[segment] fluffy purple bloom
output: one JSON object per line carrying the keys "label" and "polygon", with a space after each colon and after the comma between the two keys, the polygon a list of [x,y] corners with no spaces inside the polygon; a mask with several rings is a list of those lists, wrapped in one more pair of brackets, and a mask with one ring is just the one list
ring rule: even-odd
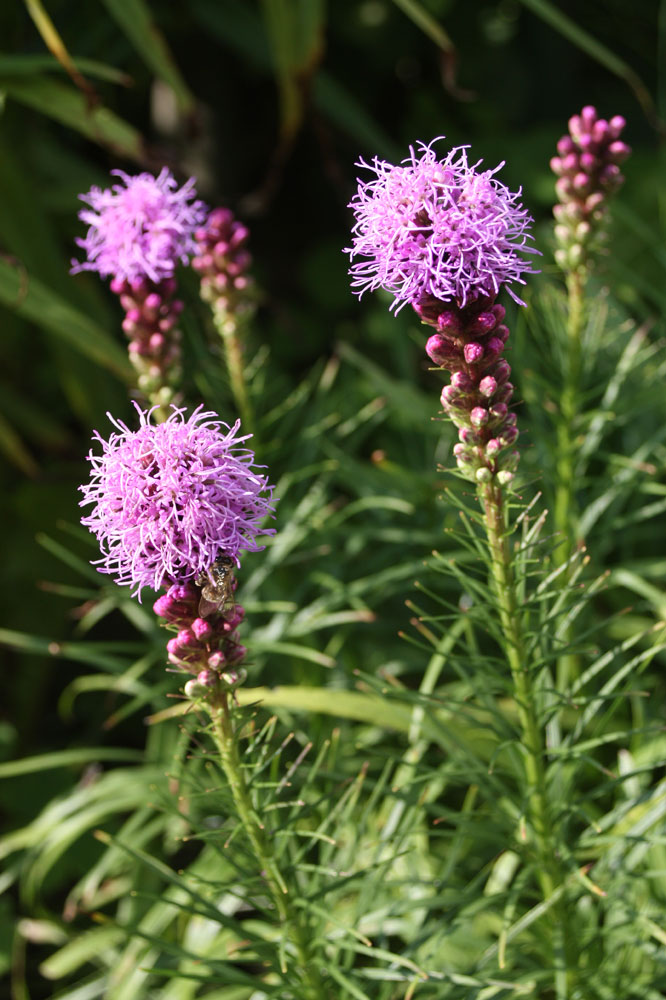
{"label": "fluffy purple bloom", "polygon": [[429,145],[419,143],[417,152],[410,146],[410,156],[397,166],[374,157],[371,165],[361,160],[358,165],[374,171],[374,179],[359,182],[358,191],[350,204],[356,214],[353,245],[347,249],[351,258],[367,258],[351,266],[352,286],[358,294],[381,287],[394,294],[393,308],[417,303],[426,295],[447,303],[455,303],[462,307],[481,296],[495,296],[503,285],[517,302],[523,303],[509,286],[515,282],[525,284],[521,276],[534,270],[522,255],[539,252],[529,246],[531,218],[519,202],[521,191],[514,193],[494,177],[503,164],[491,170],[479,171],[479,164],[468,165],[466,147],[456,147],[441,161],[432,148],[437,139]]}
{"label": "fluffy purple bloom", "polygon": [[156,283],[172,276],[178,262],[187,263],[190,254],[197,250],[192,234],[206,219],[206,206],[195,198],[194,178],[190,178],[181,188],[166,166],[156,178],[147,172],[131,177],[119,169],[111,172],[122,181],[105,190],[95,187],[79,198],[91,207],[79,212],[79,218],[90,227],[85,237],[76,239],[76,244],[84,249],[87,259],[83,262],[72,261],[72,274],[87,270],[96,271],[103,277],[109,276],[130,281],[146,277]]}
{"label": "fluffy purple bloom", "polygon": [[238,436],[240,420],[230,428],[211,413],[198,408],[186,419],[184,410],[175,408],[165,423],[151,424],[151,411],[144,412],[137,406],[141,426],[134,432],[108,414],[116,429],[107,442],[96,432],[95,438],[102,446],[102,455],[90,453],[91,480],[80,488],[85,497],[80,506],[94,505],[82,523],[96,535],[104,557],[96,562],[100,572],[111,574],[119,584],[132,586],[139,595],[143,586],[157,590],[163,583],[191,581],[208,570],[219,556],[225,555],[237,560],[239,550],[258,551],[257,534],[272,534],[275,529],[261,529],[262,518],[273,512],[273,487],[254,465],[254,452],[242,446],[250,435]]}

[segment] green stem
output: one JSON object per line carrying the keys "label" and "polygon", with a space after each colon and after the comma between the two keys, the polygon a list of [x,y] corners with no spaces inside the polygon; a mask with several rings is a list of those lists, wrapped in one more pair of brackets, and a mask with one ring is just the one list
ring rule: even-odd
{"label": "green stem", "polygon": [[578,530],[578,513],[575,500],[575,466],[576,452],[574,430],[579,411],[578,403],[580,390],[582,347],[581,343],[585,318],[584,281],[578,271],[567,276],[568,302],[568,313],[565,380],[560,403],[560,414],[557,432],[556,491],[554,511],[555,526],[560,535],[560,544],[555,552],[558,565],[563,565],[571,555],[572,541],[576,543]]}
{"label": "green stem", "polygon": [[220,334],[223,344],[230,383],[234,400],[245,430],[250,432],[253,428],[254,418],[252,405],[250,401],[245,378],[245,368],[243,359],[242,330],[242,324],[227,310],[215,310],[215,324]]}
{"label": "green stem", "polygon": [[479,486],[479,495],[483,507],[491,560],[493,581],[499,606],[501,624],[506,643],[506,654],[512,678],[519,720],[522,732],[523,758],[527,791],[527,811],[534,838],[537,858],[537,874],[544,900],[549,900],[560,881],[556,867],[555,854],[551,840],[551,821],[547,798],[544,764],[544,746],[536,709],[533,681],[527,657],[523,625],[510,551],[503,494],[501,486],[491,482]]}
{"label": "green stem", "polygon": [[313,967],[309,952],[307,933],[301,913],[294,909],[289,892],[279,868],[265,829],[255,811],[238,750],[238,745],[229,703],[229,693],[221,690],[208,705],[212,721],[212,735],[219,754],[220,761],[229,785],[240,821],[247,835],[257,862],[273,902],[280,923],[286,931],[294,950],[301,980],[303,1000],[324,1000],[325,994],[319,974]]}
{"label": "green stem", "polygon": [[[566,367],[557,432],[556,489],[554,509],[554,520],[558,541],[554,556],[556,565],[563,566],[571,557],[574,547],[579,542],[578,513],[576,501],[576,444],[574,431],[579,415],[579,404],[582,349],[582,337],[585,319],[585,285],[583,275],[579,272],[572,272],[567,276],[568,308]],[[565,654],[559,658],[557,668],[557,681],[559,690],[565,690],[570,680],[579,673],[578,657],[571,654]],[[566,570],[562,578],[563,587],[568,582],[569,576]]]}

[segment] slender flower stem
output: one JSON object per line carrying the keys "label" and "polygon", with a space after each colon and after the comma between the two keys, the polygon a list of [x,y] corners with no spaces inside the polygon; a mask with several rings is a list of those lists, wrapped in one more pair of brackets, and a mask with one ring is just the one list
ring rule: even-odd
{"label": "slender flower stem", "polygon": [[[582,338],[585,320],[585,281],[582,273],[577,270],[567,274],[568,306],[567,341],[565,378],[560,404],[559,424],[557,429],[556,488],[554,511],[554,519],[558,542],[554,555],[556,565],[563,566],[570,558],[574,548],[579,542],[579,514],[576,499],[576,452],[575,429],[579,414],[582,348]],[[557,681],[559,690],[563,691],[579,669],[577,656],[570,654],[565,654],[559,658],[557,668]],[[569,577],[565,569],[562,579],[563,586],[567,583]]]}
{"label": "slender flower stem", "polygon": [[292,943],[298,964],[298,971],[302,979],[302,1000],[325,1000],[326,995],[319,975],[310,959],[306,932],[300,912],[294,910],[289,892],[279,868],[264,827],[256,814],[238,751],[238,745],[230,708],[228,692],[221,690],[207,704],[212,720],[212,735],[219,754],[220,761],[231,790],[237,812],[249,840],[261,873],[264,878],[281,924],[285,929]]}
{"label": "slender flower stem", "polygon": [[577,541],[577,527],[578,513],[575,500],[575,425],[578,415],[578,402],[580,389],[581,363],[581,341],[585,317],[584,283],[580,274],[575,272],[567,276],[568,302],[567,347],[566,356],[567,362],[564,385],[560,405],[560,415],[557,438],[557,486],[554,510],[555,525],[561,537],[561,543],[556,551],[556,558],[559,565],[565,564],[571,553],[571,540]]}
{"label": "slender flower stem", "polygon": [[248,394],[245,376],[241,331],[233,316],[227,314],[226,316],[215,317],[217,327],[220,333],[223,344],[231,388],[236,406],[241,417],[244,426],[252,432],[254,420],[253,408]]}
{"label": "slender flower stem", "polygon": [[525,639],[507,533],[504,498],[501,486],[491,482],[479,485],[479,497],[483,507],[491,560],[493,580],[500,611],[501,626],[506,642],[506,654],[513,682],[524,751],[524,762],[527,791],[528,813],[535,841],[537,857],[537,873],[544,900],[549,901],[559,882],[550,832],[551,824],[547,798],[544,765],[544,747],[535,705],[535,694],[525,647]]}

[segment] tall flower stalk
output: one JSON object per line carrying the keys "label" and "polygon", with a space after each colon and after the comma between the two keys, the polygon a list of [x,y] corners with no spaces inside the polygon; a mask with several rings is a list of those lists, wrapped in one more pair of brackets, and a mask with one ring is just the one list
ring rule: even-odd
{"label": "tall flower stalk", "polygon": [[235,571],[242,551],[259,551],[258,535],[274,533],[262,523],[274,510],[273,487],[262,470],[254,465],[254,453],[244,445],[250,435],[240,435],[240,421],[229,428],[212,413],[197,409],[188,418],[182,409],[174,408],[166,421],[155,424],[151,419],[153,412],[139,409],[139,428],[131,431],[123,422],[112,420],[115,429],[108,439],[94,435],[102,454],[90,450],[90,480],[82,486],[82,506],[92,508],[81,521],[97,537],[102,555],[94,564],[120,584],[131,586],[140,597],[143,587],[155,591],[165,588],[152,607],[172,635],[165,646],[169,665],[185,677],[184,695],[209,715],[211,736],[230,790],[238,820],[244,830],[278,922],[287,941],[295,978],[302,984],[304,1000],[318,1000],[324,996],[319,976],[313,968],[304,913],[295,907],[272,844],[257,813],[240,754],[234,691],[246,679],[243,664],[246,652],[237,632],[245,613],[236,599]]}
{"label": "tall flower stalk", "polygon": [[433,332],[425,345],[430,360],[451,378],[440,394],[443,410],[459,430],[454,452],[460,475],[475,484],[485,527],[493,585],[520,726],[527,809],[538,879],[544,900],[550,900],[561,881],[552,836],[553,819],[549,807],[545,773],[545,743],[536,698],[536,678],[529,662],[525,627],[509,541],[508,493],[519,460],[517,418],[510,409],[513,387],[509,380],[511,369],[503,354],[509,336],[504,307],[495,300],[503,288],[522,306],[516,288],[532,270],[531,219],[519,201],[520,192],[513,193],[495,177],[500,167],[483,171],[469,162],[466,148],[453,149],[440,160],[432,144],[422,145],[398,166],[375,159],[371,164],[359,163],[375,175],[360,183],[352,204],[356,219],[350,252],[352,285],[358,294],[381,287],[393,294],[396,312],[408,304]]}
{"label": "tall flower stalk", "polygon": [[168,169],[164,168],[157,177],[147,173],[131,176],[119,170],[111,171],[120,180],[107,189],[94,188],[79,197],[89,206],[78,214],[89,227],[85,236],[75,241],[86,252],[84,261],[72,261],[72,273],[95,271],[103,278],[111,277],[110,288],[118,296],[125,315],[122,326],[128,340],[129,359],[136,373],[137,388],[156,410],[157,419],[167,419],[170,405],[176,398],[182,375],[179,319],[184,304],[176,296],[175,270],[179,263],[187,263],[194,249],[193,232],[205,217],[206,207],[195,197],[194,180],[190,179],[180,188]]}
{"label": "tall flower stalk", "polygon": [[567,338],[563,388],[560,403],[557,448],[557,485],[554,510],[555,525],[562,537],[557,556],[563,564],[571,555],[571,540],[578,541],[578,513],[575,502],[576,426],[580,418],[579,408],[583,339],[587,316],[586,287],[597,257],[604,249],[609,200],[625,181],[619,167],[630,154],[630,147],[620,138],[626,123],[622,116],[614,116],[608,121],[599,117],[594,107],[586,106],[569,120],[569,131],[557,142],[557,155],[551,159],[551,167],[557,178],[555,187],[558,201],[553,210],[555,218],[555,259],[565,275],[568,303]]}
{"label": "tall flower stalk", "polygon": [[253,412],[246,381],[244,356],[248,327],[255,313],[257,300],[256,287],[249,271],[251,257],[247,248],[249,232],[246,226],[236,219],[229,208],[219,207],[212,210],[204,224],[195,231],[196,252],[191,265],[200,275],[201,298],[210,305],[215,326],[222,342],[230,384],[236,406],[246,427],[253,427]]}
{"label": "tall flower stalk", "polygon": [[[581,544],[578,506],[576,497],[577,471],[577,438],[580,432],[581,404],[585,329],[589,312],[587,286],[597,258],[604,251],[609,200],[625,181],[619,167],[630,154],[630,147],[620,138],[626,124],[623,116],[615,116],[608,121],[599,117],[594,106],[584,106],[580,113],[570,117],[568,133],[557,142],[557,155],[551,159],[551,168],[558,179],[555,186],[558,202],[554,207],[555,258],[565,277],[567,292],[566,345],[562,354],[564,364],[557,427],[554,520],[559,542],[554,556],[562,567],[570,560],[574,547]],[[579,671],[578,658],[575,654],[564,654],[558,661],[558,686],[562,691]],[[560,578],[567,583],[567,569]]]}

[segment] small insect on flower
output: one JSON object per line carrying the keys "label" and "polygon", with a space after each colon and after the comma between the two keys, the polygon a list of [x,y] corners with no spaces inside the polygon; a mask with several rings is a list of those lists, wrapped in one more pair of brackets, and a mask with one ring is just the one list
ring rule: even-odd
{"label": "small insect on flower", "polygon": [[235,564],[234,560],[227,556],[219,556],[207,571],[196,577],[195,584],[202,588],[198,609],[199,616],[204,619],[216,613],[220,613],[226,620],[233,616],[235,609],[234,591],[235,581],[233,571]]}

